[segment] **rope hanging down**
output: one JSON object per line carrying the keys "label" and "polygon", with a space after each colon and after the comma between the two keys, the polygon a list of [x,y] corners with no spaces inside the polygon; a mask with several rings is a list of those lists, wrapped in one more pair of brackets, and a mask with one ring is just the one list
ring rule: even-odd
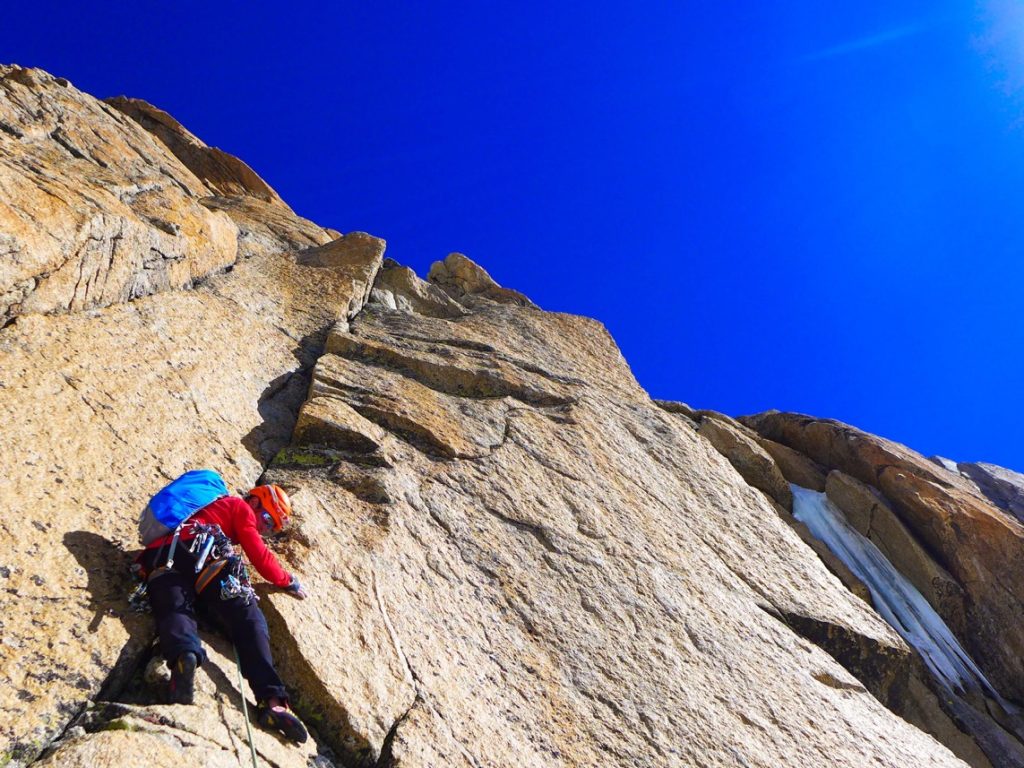
{"label": "rope hanging down", "polygon": [[237,645],[233,645],[238,673],[239,684],[239,688],[242,700],[243,714],[245,720],[247,732],[252,758],[253,768],[258,768],[257,755],[254,744],[253,734],[249,717],[239,655]]}

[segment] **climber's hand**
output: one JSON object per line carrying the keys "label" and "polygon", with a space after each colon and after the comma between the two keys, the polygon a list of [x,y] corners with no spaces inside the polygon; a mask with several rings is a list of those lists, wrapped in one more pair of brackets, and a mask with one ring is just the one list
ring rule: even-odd
{"label": "climber's hand", "polygon": [[285,589],[289,594],[299,599],[304,599],[307,597],[307,593],[296,576],[292,575],[291,582]]}

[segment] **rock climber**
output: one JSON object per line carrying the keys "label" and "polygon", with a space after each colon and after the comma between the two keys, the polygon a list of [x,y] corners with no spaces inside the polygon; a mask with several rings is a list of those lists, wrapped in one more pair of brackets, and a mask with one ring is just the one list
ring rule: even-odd
{"label": "rock climber", "polygon": [[283,569],[261,536],[283,530],[291,514],[290,502],[284,490],[272,484],[254,487],[244,498],[226,495],[201,508],[182,525],[177,543],[171,534],[153,540],[146,547],[138,559],[148,583],[149,602],[155,615],[162,654],[171,666],[170,702],[193,704],[195,669],[207,659],[198,636],[194,608],[220,626],[237,650],[241,670],[257,698],[257,722],[266,729],[276,731],[298,744],[305,741],[308,733],[299,719],[291,712],[287,692],[272,662],[268,625],[232,545],[238,544],[261,576],[300,600],[308,596],[297,578]]}

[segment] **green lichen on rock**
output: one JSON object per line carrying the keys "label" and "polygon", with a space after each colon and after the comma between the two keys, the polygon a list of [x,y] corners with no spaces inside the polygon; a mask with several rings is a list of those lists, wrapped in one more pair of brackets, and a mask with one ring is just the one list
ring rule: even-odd
{"label": "green lichen on rock", "polygon": [[106,722],[96,730],[101,731],[136,731],[141,729],[124,719],[117,719]]}
{"label": "green lichen on rock", "polygon": [[337,459],[327,452],[322,452],[306,447],[301,448],[289,447],[279,451],[273,460],[272,466],[279,467],[285,466],[312,467],[323,467],[336,463]]}

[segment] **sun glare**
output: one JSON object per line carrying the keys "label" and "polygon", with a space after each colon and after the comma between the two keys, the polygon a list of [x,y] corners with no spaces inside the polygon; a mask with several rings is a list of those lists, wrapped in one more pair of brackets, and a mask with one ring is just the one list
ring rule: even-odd
{"label": "sun glare", "polygon": [[976,40],[979,49],[987,58],[990,66],[1000,76],[1000,85],[1006,93],[1021,94],[1024,89],[1024,4],[1017,0],[984,0],[979,4],[982,29]]}

